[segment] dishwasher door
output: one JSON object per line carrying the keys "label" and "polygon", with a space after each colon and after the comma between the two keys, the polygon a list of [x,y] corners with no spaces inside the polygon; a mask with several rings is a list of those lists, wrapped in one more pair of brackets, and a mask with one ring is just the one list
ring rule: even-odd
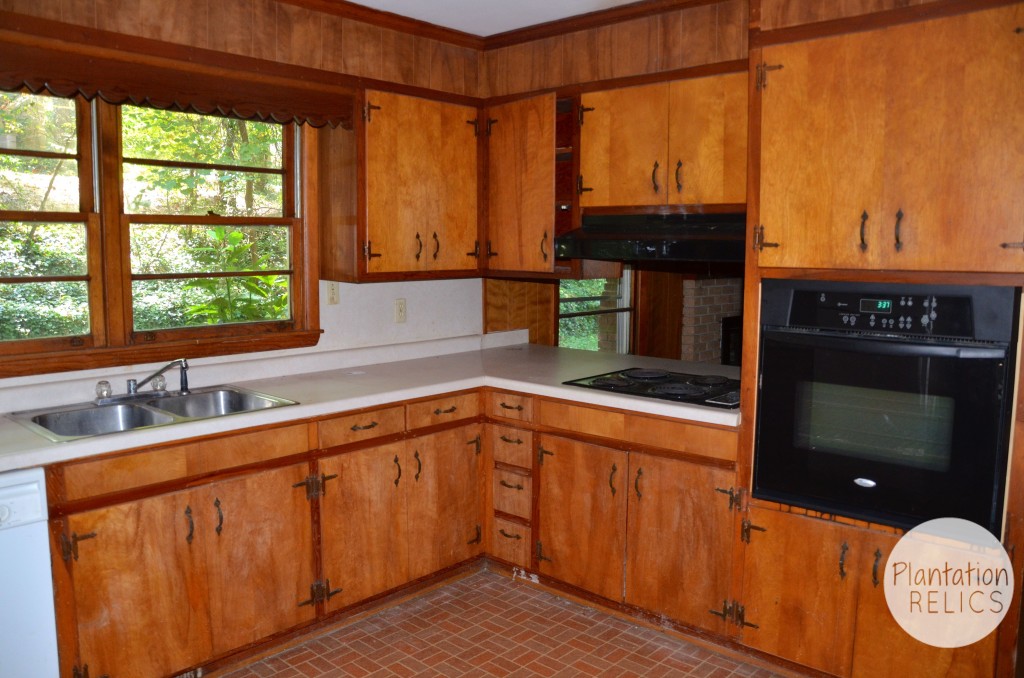
{"label": "dishwasher door", "polygon": [[0,474],[0,611],[0,676],[37,676],[45,678],[58,677],[58,660],[53,588],[48,535],[44,472],[38,468]]}

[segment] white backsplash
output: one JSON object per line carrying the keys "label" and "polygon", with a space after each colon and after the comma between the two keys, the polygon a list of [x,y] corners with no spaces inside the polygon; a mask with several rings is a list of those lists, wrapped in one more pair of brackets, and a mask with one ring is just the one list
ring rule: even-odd
{"label": "white backsplash", "polygon": [[[482,285],[480,279],[463,279],[386,283],[354,284],[339,283],[339,304],[328,306],[328,282],[320,282],[320,310],[323,333],[317,347],[189,360],[189,386],[198,387],[244,381],[473,350],[502,341],[521,343],[527,340],[522,332],[507,333],[505,338],[482,335]],[[155,363],[0,379],[0,413],[92,400],[96,381],[103,379],[109,380],[115,393],[124,393],[127,378],[141,379],[164,363]],[[394,323],[394,300],[406,299],[407,322]],[[175,389],[178,383],[177,369],[166,372],[168,388]]]}

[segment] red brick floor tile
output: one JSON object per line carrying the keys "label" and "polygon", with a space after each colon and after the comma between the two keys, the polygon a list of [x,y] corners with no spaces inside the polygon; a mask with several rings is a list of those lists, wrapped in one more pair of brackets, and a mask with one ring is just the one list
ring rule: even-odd
{"label": "red brick floor tile", "polygon": [[561,598],[553,594],[490,572],[482,571],[371,616],[314,637],[276,655],[237,669],[225,678],[367,678],[386,677],[409,678],[498,677],[523,678],[575,676],[705,678],[777,678],[773,672],[720,655],[661,632]]}

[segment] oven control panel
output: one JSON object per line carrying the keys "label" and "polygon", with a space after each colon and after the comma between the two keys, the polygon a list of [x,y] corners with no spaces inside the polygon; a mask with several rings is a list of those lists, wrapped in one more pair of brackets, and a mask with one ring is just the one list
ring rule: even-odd
{"label": "oven control panel", "polygon": [[888,334],[933,335],[968,338],[973,337],[971,297],[927,294],[907,294],[843,291],[794,290],[790,311],[789,324],[795,326],[868,332],[883,332]]}

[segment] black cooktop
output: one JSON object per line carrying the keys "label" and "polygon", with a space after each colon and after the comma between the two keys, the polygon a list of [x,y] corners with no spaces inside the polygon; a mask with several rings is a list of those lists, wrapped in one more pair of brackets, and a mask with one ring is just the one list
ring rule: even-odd
{"label": "black cooktop", "polygon": [[564,382],[565,384],[630,395],[730,409],[739,407],[739,381],[718,375],[695,375],[654,369],[632,368]]}

